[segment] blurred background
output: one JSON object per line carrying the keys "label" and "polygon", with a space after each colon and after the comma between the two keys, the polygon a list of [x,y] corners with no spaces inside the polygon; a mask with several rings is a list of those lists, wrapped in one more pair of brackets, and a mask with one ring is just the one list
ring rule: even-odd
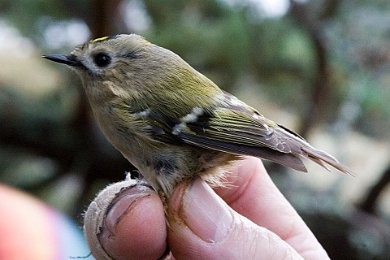
{"label": "blurred background", "polygon": [[81,223],[82,213],[97,192],[109,183],[123,179],[127,170],[134,173],[135,169],[105,140],[93,120],[78,77],[64,67],[42,60],[41,54],[68,53],[75,46],[93,38],[120,33],[138,33],[155,43],[174,51],[224,89],[236,95],[270,118],[298,132],[316,146],[329,152],[351,168],[356,176],[348,176],[335,172],[331,173],[306,161],[310,174],[299,173],[265,162],[271,176],[283,193],[303,217],[333,259],[390,259],[390,4],[388,0],[187,0],[114,0],[110,1],[98,0],[81,1],[71,0],[0,0],[0,182],[28,192]]}

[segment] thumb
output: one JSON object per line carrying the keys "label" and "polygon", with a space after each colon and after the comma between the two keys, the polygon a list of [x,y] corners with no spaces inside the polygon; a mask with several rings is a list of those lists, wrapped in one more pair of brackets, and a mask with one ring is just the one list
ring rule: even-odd
{"label": "thumb", "polygon": [[214,192],[203,180],[199,179],[188,185],[181,185],[176,189],[169,203],[169,227],[168,242],[173,255],[177,259],[287,259],[303,259],[292,247],[275,234],[267,229],[257,225],[248,219],[233,210],[219,197]]}

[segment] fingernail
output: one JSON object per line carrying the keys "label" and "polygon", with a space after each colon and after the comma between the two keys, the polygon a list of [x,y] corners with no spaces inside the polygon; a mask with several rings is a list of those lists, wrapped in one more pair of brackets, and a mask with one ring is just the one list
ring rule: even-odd
{"label": "fingernail", "polygon": [[184,216],[184,221],[191,231],[203,240],[210,243],[215,242],[222,241],[232,227],[233,218],[231,213],[222,199],[216,195],[212,189],[202,180],[199,179],[194,181],[192,185],[189,186],[183,196],[181,210]]}
{"label": "fingernail", "polygon": [[107,228],[110,233],[114,234],[116,228],[122,217],[129,213],[134,206],[143,198],[150,196],[152,190],[148,190],[145,186],[139,185],[132,187],[121,192],[111,203],[111,207],[108,211],[105,220],[105,228]]}
{"label": "fingernail", "polygon": [[117,227],[123,216],[130,212],[133,207],[143,198],[150,195],[152,191],[142,183],[136,180],[127,180],[107,186],[104,190],[103,189],[89,206],[84,216],[84,233],[93,255],[98,259],[111,259],[111,258],[104,248],[104,242],[116,237],[115,236]]}

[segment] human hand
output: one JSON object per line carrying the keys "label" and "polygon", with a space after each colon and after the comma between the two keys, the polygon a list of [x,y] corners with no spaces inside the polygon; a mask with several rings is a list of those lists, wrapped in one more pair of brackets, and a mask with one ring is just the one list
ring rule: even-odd
{"label": "human hand", "polygon": [[328,259],[327,254],[309,229],[291,205],[284,197],[270,179],[260,160],[256,158],[249,157],[236,163],[227,177],[228,187],[220,187],[213,190],[203,181],[198,179],[189,185],[181,184],[175,190],[168,203],[169,229],[166,225],[163,205],[158,195],[151,190],[139,185],[132,187],[121,193],[112,201],[106,201],[111,204],[97,238],[99,242],[98,249],[92,247],[92,252],[104,251],[102,255],[108,255],[115,259],[157,259],[163,255],[168,247],[171,251],[170,259]]}

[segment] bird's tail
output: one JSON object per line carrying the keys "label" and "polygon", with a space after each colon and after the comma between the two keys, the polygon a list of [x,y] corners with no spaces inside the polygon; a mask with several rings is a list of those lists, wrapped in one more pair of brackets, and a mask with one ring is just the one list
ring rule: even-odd
{"label": "bird's tail", "polygon": [[289,155],[295,157],[294,163],[286,166],[302,171],[306,171],[305,167],[304,167],[302,161],[300,165],[297,161],[303,157],[307,158],[318,164],[326,169],[330,171],[330,165],[341,172],[348,174],[353,175],[351,171],[347,167],[342,164],[335,158],[329,154],[321,150],[315,148],[308,143],[305,139],[282,125],[277,125],[279,126],[275,131],[279,139],[283,140],[287,144],[290,150]]}
{"label": "bird's tail", "polygon": [[303,156],[308,158],[323,167],[328,170],[330,170],[329,166],[333,167],[341,172],[351,175],[353,175],[350,169],[339,162],[337,159],[325,152],[317,149],[309,145],[308,145],[301,147],[302,154]]}

